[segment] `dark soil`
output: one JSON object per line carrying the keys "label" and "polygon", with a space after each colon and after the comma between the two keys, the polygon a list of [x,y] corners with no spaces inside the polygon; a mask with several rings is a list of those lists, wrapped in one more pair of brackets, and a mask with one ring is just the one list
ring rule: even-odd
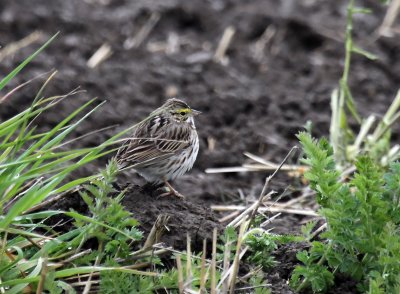
{"label": "dark soil", "polygon": [[[211,211],[210,204],[240,204],[239,189],[251,200],[260,193],[266,173],[205,174],[205,168],[235,166],[246,162],[243,152],[251,152],[273,162],[280,162],[291,147],[297,144],[295,135],[309,119],[313,122],[313,133],[317,136],[328,134],[330,114],[329,110],[330,94],[337,84],[342,72],[344,51],[343,39],[347,1],[287,1],[259,0],[247,1],[231,0],[199,1],[167,0],[163,1],[93,0],[48,1],[42,0],[2,0],[0,4],[0,43],[2,47],[19,40],[36,30],[43,32],[43,38],[34,44],[2,59],[0,69],[3,75],[9,72],[41,43],[59,30],[61,35],[19,75],[13,80],[8,89],[54,68],[60,71],[46,90],[46,95],[66,94],[78,86],[87,91],[69,99],[55,110],[38,119],[42,129],[50,127],[91,97],[109,101],[83,124],[75,135],[79,136],[93,130],[117,124],[118,128],[95,135],[74,145],[92,146],[103,141],[112,134],[137,122],[171,96],[180,97],[205,114],[198,117],[197,126],[200,138],[200,152],[193,171],[176,181],[175,187],[188,198],[184,201],[169,199],[155,199],[144,189],[133,189],[125,197],[124,204],[142,224],[142,228],[146,233],[160,213],[170,214],[169,232],[164,241],[179,248],[183,246],[188,231],[198,249],[202,238],[209,237],[213,227],[221,227],[218,220],[221,216]],[[350,83],[361,114],[383,114],[393,99],[400,83],[400,38],[381,38],[373,43],[374,33],[382,21],[385,9],[377,0],[362,1],[364,5],[373,9],[373,14],[357,16],[355,22],[355,38],[358,45],[379,56],[379,60],[373,62],[359,56],[354,57]],[[284,247],[277,254],[280,265],[270,277],[274,293],[291,293],[286,282],[295,263],[295,250]],[[41,83],[35,82],[16,93],[0,106],[0,117],[5,120],[30,104]],[[229,62],[225,65],[215,62],[212,57],[224,31],[229,26],[235,26],[236,32],[227,52]],[[297,232],[304,217],[293,215],[284,215],[271,225],[274,233]],[[104,42],[111,46],[113,54],[96,68],[89,68],[86,62]],[[155,12],[160,19],[138,48],[132,48],[132,39]],[[290,185],[297,185],[294,180],[280,174],[271,184],[271,189],[281,192]],[[145,182],[132,172],[127,172],[118,180],[121,186],[128,182],[142,186]],[[356,293],[354,283],[345,280],[333,293]],[[79,172],[76,176],[96,172],[103,167],[107,160],[103,159]],[[270,38],[263,49],[257,45],[268,27]],[[399,129],[392,135],[398,140]],[[66,200],[64,210],[71,205]]]}
{"label": "dark soil", "polygon": [[127,210],[131,211],[140,223],[141,228],[146,232],[149,232],[154,224],[154,216],[158,216],[162,214],[170,217],[167,225],[168,231],[165,236],[161,241],[165,241],[169,245],[175,248],[186,248],[186,235],[189,235],[193,245],[193,250],[198,252],[202,250],[203,239],[206,239],[211,242],[213,229],[216,228],[219,232],[223,232],[223,226],[219,224],[216,215],[206,206],[185,199],[181,199],[174,197],[158,197],[159,191],[146,186],[142,188],[138,186],[130,186],[126,197],[124,198],[123,203]]}

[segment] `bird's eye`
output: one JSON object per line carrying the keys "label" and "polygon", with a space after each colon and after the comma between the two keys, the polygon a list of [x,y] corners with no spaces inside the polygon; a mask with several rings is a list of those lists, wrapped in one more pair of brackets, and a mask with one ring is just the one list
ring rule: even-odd
{"label": "bird's eye", "polygon": [[180,111],[180,115],[184,116],[186,113],[182,111],[181,113]]}

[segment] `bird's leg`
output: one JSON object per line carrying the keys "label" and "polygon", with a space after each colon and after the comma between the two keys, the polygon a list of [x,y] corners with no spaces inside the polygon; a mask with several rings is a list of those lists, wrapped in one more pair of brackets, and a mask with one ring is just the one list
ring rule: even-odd
{"label": "bird's leg", "polygon": [[160,197],[171,196],[175,196],[181,199],[185,199],[185,196],[180,193],[175,189],[172,187],[170,183],[166,180],[164,180],[165,185],[166,187],[169,191],[158,196]]}

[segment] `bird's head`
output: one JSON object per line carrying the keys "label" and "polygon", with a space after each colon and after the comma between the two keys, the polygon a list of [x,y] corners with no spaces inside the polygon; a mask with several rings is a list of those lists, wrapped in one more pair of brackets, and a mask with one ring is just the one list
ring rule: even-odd
{"label": "bird's head", "polygon": [[188,104],[181,100],[174,98],[171,99],[168,99],[166,102],[162,107],[163,108],[178,122],[186,122],[192,124],[194,127],[193,118],[195,116],[196,116],[202,112],[193,109],[188,106]]}

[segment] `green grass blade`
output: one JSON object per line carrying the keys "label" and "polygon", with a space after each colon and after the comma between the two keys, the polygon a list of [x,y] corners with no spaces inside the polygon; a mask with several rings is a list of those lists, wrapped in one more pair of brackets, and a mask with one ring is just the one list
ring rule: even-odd
{"label": "green grass blade", "polygon": [[20,157],[21,159],[32,153],[37,150],[44,144],[48,145],[47,141],[54,135],[59,131],[59,129],[63,127],[76,116],[87,107],[94,102],[94,99],[91,100],[80,107],[72,113],[66,118],[58,124],[51,130],[47,133],[47,135],[42,138],[34,144]]}
{"label": "green grass blade", "polygon": [[9,82],[14,77],[28,64],[42,51],[58,36],[59,32],[58,32],[54,35],[44,44],[37,50],[31,55],[27,58],[18,66],[10,73],[4,78],[0,81],[0,90],[4,88]]}
{"label": "green grass blade", "polygon": [[[130,274],[147,276],[156,277],[161,275],[155,272],[148,272],[131,269],[120,267],[113,267],[91,266],[83,266],[79,267],[61,270],[55,272],[55,278],[63,278],[70,277],[82,274],[86,274],[96,272],[109,271],[113,271],[126,273]],[[4,281],[0,283],[0,287],[11,286],[17,285],[23,283],[29,283],[38,282],[41,276],[36,276],[34,277],[28,277],[20,279],[15,279],[8,281]]]}
{"label": "green grass blade", "polygon": [[110,226],[104,223],[97,221],[92,218],[85,216],[75,212],[64,212],[65,215],[78,219],[91,223],[101,226],[119,233],[119,234],[123,235],[129,239],[136,242],[137,240],[128,234],[116,228]]}

